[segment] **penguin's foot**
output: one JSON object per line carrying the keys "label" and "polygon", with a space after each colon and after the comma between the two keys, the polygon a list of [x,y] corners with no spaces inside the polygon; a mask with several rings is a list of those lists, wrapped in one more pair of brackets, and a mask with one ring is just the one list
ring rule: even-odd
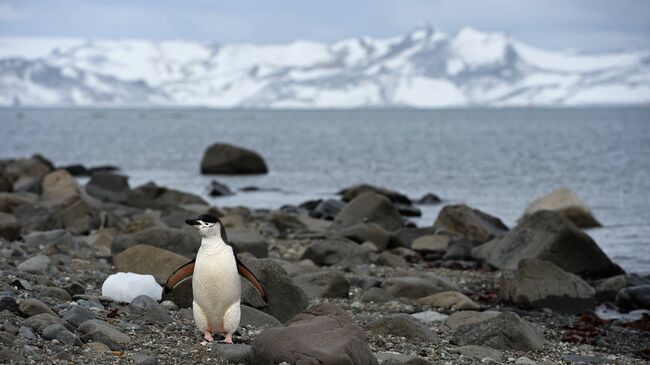
{"label": "penguin's foot", "polygon": [[214,339],[211,332],[207,331],[208,332],[204,332],[204,336],[205,340],[209,341],[207,342],[212,342]]}
{"label": "penguin's foot", "polygon": [[226,337],[225,338],[224,342],[228,344],[232,344],[233,342],[232,338],[232,334],[231,333],[227,333]]}

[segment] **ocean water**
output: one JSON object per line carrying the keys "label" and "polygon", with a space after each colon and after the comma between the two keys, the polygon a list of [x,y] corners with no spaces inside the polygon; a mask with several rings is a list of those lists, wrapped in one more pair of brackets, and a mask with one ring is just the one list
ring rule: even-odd
{"label": "ocean water", "polygon": [[[445,199],[442,205],[422,207],[424,215],[415,221],[420,225],[431,225],[443,204],[464,203],[497,216],[510,226],[514,225],[530,201],[562,186],[574,190],[587,202],[604,227],[587,231],[605,251],[628,272],[650,273],[650,108],[608,109],[587,109],[422,110],[278,111],[163,109],[158,110],[72,109],[0,109],[0,158],[21,157],[41,153],[59,165],[81,163],[89,166],[103,164],[118,165],[129,178],[132,187],[149,181],[202,195],[217,206],[244,206],[275,209],[285,204],[296,204],[309,199],[333,196],[339,190],[350,185],[365,182],[396,189],[415,199],[430,191]],[[257,176],[219,176],[215,178],[234,189],[251,185],[274,190],[248,193],[239,192],[229,198],[208,198],[206,188],[214,176],[202,176],[198,170],[204,148],[215,142],[229,142],[256,150],[265,157],[271,173]]]}

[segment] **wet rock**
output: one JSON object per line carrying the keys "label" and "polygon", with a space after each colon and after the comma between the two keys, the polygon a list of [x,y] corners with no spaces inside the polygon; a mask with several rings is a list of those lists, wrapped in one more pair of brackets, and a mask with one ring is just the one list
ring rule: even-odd
{"label": "wet rock", "polygon": [[154,246],[163,249],[188,257],[194,257],[200,246],[201,239],[196,231],[159,227],[152,227],[135,233],[117,235],[113,240],[111,244],[111,249],[113,253],[119,253],[132,246],[141,244]]}
{"label": "wet rock", "polygon": [[269,171],[264,160],[259,154],[251,150],[228,144],[216,143],[207,148],[203,156],[201,163],[201,173],[206,174],[264,174]]}
{"label": "wet rock", "polygon": [[469,240],[481,243],[486,242],[496,237],[502,236],[509,231],[506,225],[498,218],[478,210],[465,205],[451,205],[443,208],[440,212],[434,224],[435,228],[442,230],[451,235],[463,237]]}
{"label": "wet rock", "polygon": [[42,332],[44,328],[45,328],[51,325],[56,324],[64,325],[65,321],[58,317],[58,316],[46,313],[42,313],[30,317],[25,320],[22,324],[31,328],[38,333]]}
{"label": "wet rock", "polygon": [[367,329],[374,335],[390,335],[406,337],[410,341],[418,341],[433,343],[438,343],[438,338],[430,329],[407,314],[395,314],[388,317],[382,318],[367,325]]}
{"label": "wet rock", "polygon": [[208,187],[208,195],[212,197],[216,197],[233,195],[233,193],[230,188],[226,185],[218,181],[214,180],[213,179]]}
{"label": "wet rock", "polygon": [[320,305],[295,316],[282,327],[267,329],[254,339],[252,345],[252,363],[267,364],[276,364],[285,361],[289,363],[312,364],[377,364],[377,361],[373,355],[366,341],[363,331],[353,323],[349,319],[343,310],[332,305]]}
{"label": "wet rock", "polygon": [[558,212],[564,215],[578,227],[585,228],[600,227],[601,225],[596,219],[591,211],[584,201],[578,197],[576,193],[567,189],[558,189],[545,196],[538,199],[529,204],[524,213],[522,219],[527,217],[540,210],[549,210]]}
{"label": "wet rock", "polygon": [[347,202],[354,200],[357,197],[365,193],[370,192],[383,196],[389,199],[391,202],[409,205],[412,204],[411,200],[406,196],[396,191],[391,190],[366,184],[359,184],[342,190],[337,193],[342,196],[342,199]]}
{"label": "wet rock", "polygon": [[375,261],[375,264],[382,266],[386,266],[398,268],[408,267],[408,262],[402,257],[386,251],[384,251],[379,255]]}
{"label": "wet rock", "polygon": [[479,360],[486,358],[490,358],[495,360],[499,362],[503,361],[501,351],[488,347],[482,346],[466,345],[468,346],[462,346],[455,348],[450,351],[451,353],[460,354],[470,359]]}
{"label": "wet rock", "polygon": [[294,282],[307,293],[310,298],[347,298],[349,291],[349,284],[343,275],[337,271],[318,271],[320,272],[315,272],[298,275],[294,277]]}
{"label": "wet rock", "polygon": [[427,306],[452,309],[455,310],[475,310],[480,308],[480,306],[462,293],[453,291],[447,291],[445,292],[437,293],[419,299],[415,302],[421,306]]}
{"label": "wet rock", "polygon": [[241,312],[240,325],[243,326],[261,327],[265,328],[270,327],[277,327],[281,326],[281,322],[274,317],[266,313],[251,307],[244,305],[240,305]]}
{"label": "wet rock", "polygon": [[541,349],[545,341],[543,334],[539,330],[520,318],[518,315],[512,312],[505,312],[483,321],[462,325],[456,328],[452,335],[452,342],[461,345],[475,345],[486,346],[502,350],[531,351]]}
{"label": "wet rock", "polygon": [[364,302],[385,303],[395,299],[393,296],[383,289],[378,287],[370,287],[362,296],[360,301]]}
{"label": "wet rock", "polygon": [[24,316],[29,317],[39,314],[46,313],[55,316],[57,315],[45,304],[38,300],[34,298],[27,298],[22,301],[19,306],[19,310]]}
{"label": "wet rock", "polygon": [[128,182],[128,177],[110,172],[98,172],[93,174],[86,186],[86,192],[90,195],[102,201],[118,203],[126,203],[130,189]]}
{"label": "wet rock", "polygon": [[446,251],[449,241],[449,237],[445,235],[426,235],[416,238],[411,245],[411,249],[418,251],[422,251],[426,252],[431,251]]}
{"label": "wet rock", "polygon": [[22,226],[19,222],[14,215],[2,212],[0,212],[0,238],[6,239],[10,241],[17,240],[20,236]]}
{"label": "wet rock", "polygon": [[512,274],[506,272],[501,277],[500,281],[499,296],[503,299],[517,304],[521,304],[539,308],[548,308],[565,313],[578,313],[593,309],[595,305],[595,290],[578,276],[564,271],[556,265],[550,262],[534,259],[525,259],[520,262],[517,271]]}
{"label": "wet rock", "polygon": [[328,220],[333,220],[340,211],[344,208],[345,203],[339,200],[333,199],[326,199],[318,202],[313,209],[310,209],[309,214],[310,217]]}
{"label": "wet rock", "polygon": [[243,229],[231,229],[227,231],[229,243],[233,245],[237,252],[248,252],[259,258],[268,257],[268,248],[267,239],[254,229],[245,228]]}
{"label": "wet rock", "polygon": [[79,327],[83,323],[89,320],[97,319],[97,317],[93,311],[80,305],[71,305],[68,310],[64,313],[62,318],[69,323],[75,327]]}
{"label": "wet rock", "polygon": [[414,299],[425,297],[429,295],[450,290],[457,290],[455,286],[444,279],[432,277],[429,279],[425,279],[418,277],[396,277],[387,279],[382,283],[382,288],[395,297],[404,297]]}
{"label": "wet rock", "polygon": [[331,227],[335,231],[340,231],[360,223],[374,223],[389,231],[395,230],[403,226],[401,216],[392,203],[384,196],[372,192],[368,192],[360,195],[345,205],[341,211],[337,214]]}
{"label": "wet rock", "polygon": [[49,257],[44,255],[38,255],[24,261],[17,266],[17,270],[32,273],[49,273],[52,265]]}
{"label": "wet rock", "polygon": [[212,352],[217,356],[233,364],[249,364],[252,351],[252,346],[244,344],[217,344],[212,348]]}
{"label": "wet rock", "polygon": [[359,223],[344,229],[339,232],[342,236],[358,243],[369,241],[373,243],[379,248],[383,249],[387,247],[390,237],[389,233],[382,227],[374,223]]}
{"label": "wet rock", "polygon": [[634,286],[621,289],[616,296],[616,305],[622,308],[627,310],[642,309],[650,309],[650,285],[641,285],[637,286]]}
{"label": "wet rock", "polygon": [[113,257],[116,271],[121,272],[130,272],[140,274],[152,274],[158,283],[164,283],[170,275],[180,267],[190,261],[186,256],[179,255],[161,248],[143,244],[137,244],[126,249]]}
{"label": "wet rock", "polygon": [[83,323],[79,326],[79,331],[83,334],[81,338],[84,342],[90,340],[103,343],[108,346],[112,350],[121,350],[131,343],[131,340],[129,336],[119,331],[109,324],[100,320],[90,320]]}
{"label": "wet rock", "polygon": [[304,310],[308,306],[309,300],[307,294],[293,282],[284,269],[278,264],[272,260],[268,259],[257,259],[241,257],[242,261],[254,274],[267,291],[269,299],[269,303],[265,304],[255,289],[246,281],[242,278],[242,303],[247,304],[263,311],[283,322]]}
{"label": "wet rock", "polygon": [[419,199],[415,201],[416,204],[423,205],[435,205],[441,203],[441,199],[435,194],[431,193],[427,193]]}
{"label": "wet rock", "polygon": [[497,268],[508,270],[515,270],[520,261],[527,258],[535,258],[551,262],[555,264],[565,271],[588,277],[607,277],[624,273],[621,269],[611,261],[591,238],[560,213],[549,211],[538,211],[525,219],[506,235],[477,247],[472,250],[472,254],[475,258],[480,259]]}
{"label": "wet rock", "polygon": [[302,255],[301,260],[308,259],[321,266],[324,265],[335,265],[339,264],[344,260],[357,262],[358,264],[367,263],[369,259],[368,253],[360,248],[358,244],[346,239],[329,239],[325,240],[313,240]]}

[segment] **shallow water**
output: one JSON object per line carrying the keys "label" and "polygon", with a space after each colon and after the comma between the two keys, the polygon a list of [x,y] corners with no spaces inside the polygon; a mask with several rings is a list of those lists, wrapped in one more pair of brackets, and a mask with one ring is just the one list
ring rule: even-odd
{"label": "shallow water", "polygon": [[[273,208],[314,198],[330,196],[341,188],[363,181],[399,190],[415,198],[432,191],[450,203],[463,202],[501,218],[512,226],[530,201],[559,187],[573,188],[588,204],[605,227],[588,232],[615,261],[628,271],[648,273],[650,267],[650,109],[597,109],[432,110],[287,111],[232,111],[175,109],[151,110],[43,109],[0,109],[0,158],[26,156],[39,152],[61,165],[79,163],[87,165],[112,164],[121,167],[133,186],[152,180],[160,184],[205,195],[211,177],[199,175],[199,163],[204,149],[213,142],[230,142],[257,150],[265,157],[271,172],[263,176],[217,177],[233,189],[249,185],[281,189],[275,192],[239,193],[232,197],[209,199],[218,206],[240,205]],[[424,216],[416,222],[421,225],[431,225],[441,206],[423,207]]]}

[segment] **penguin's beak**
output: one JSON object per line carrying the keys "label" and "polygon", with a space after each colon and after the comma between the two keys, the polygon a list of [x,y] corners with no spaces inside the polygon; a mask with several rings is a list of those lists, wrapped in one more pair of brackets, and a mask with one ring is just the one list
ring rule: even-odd
{"label": "penguin's beak", "polygon": [[200,225],[200,222],[198,220],[194,219],[188,219],[184,221],[186,222],[185,223],[191,226],[196,226]]}

